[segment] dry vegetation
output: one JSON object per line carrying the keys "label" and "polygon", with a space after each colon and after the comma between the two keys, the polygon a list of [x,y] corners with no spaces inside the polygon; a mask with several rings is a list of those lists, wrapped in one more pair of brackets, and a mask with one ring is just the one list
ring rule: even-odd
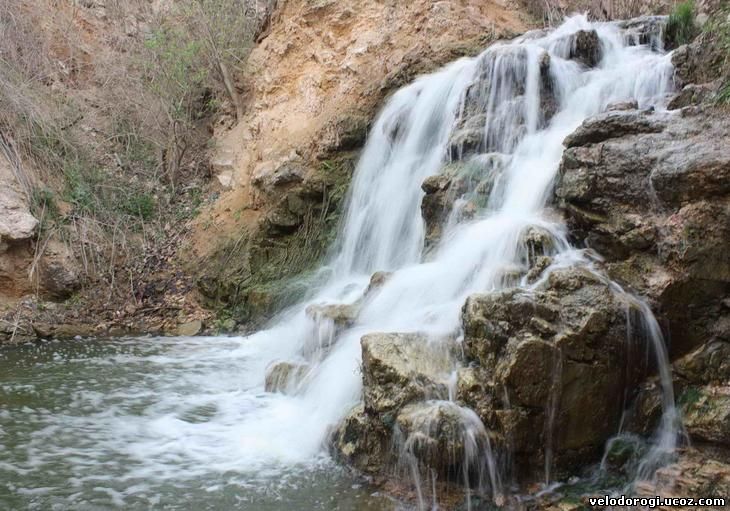
{"label": "dry vegetation", "polygon": [[82,266],[87,288],[104,289],[104,302],[138,300],[150,272],[159,270],[160,253],[168,254],[183,226],[206,197],[207,159],[213,123],[241,116],[243,104],[236,84],[243,75],[245,59],[269,6],[255,0],[180,0],[173,3],[147,0],[108,0],[102,3],[83,0],[0,0],[0,150],[9,161],[41,225],[34,245],[37,258],[51,238],[65,241]]}

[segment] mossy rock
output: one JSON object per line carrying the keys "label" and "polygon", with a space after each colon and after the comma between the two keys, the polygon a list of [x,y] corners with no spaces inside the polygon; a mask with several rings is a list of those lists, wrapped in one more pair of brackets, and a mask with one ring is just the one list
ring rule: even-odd
{"label": "mossy rock", "polygon": [[317,268],[335,241],[345,198],[358,153],[350,151],[322,161],[309,173],[303,182],[289,189],[258,226],[222,243],[206,264],[207,271],[198,279],[198,287],[209,307],[227,311],[234,320],[254,326],[263,321],[279,310],[300,300],[320,281],[322,277]]}

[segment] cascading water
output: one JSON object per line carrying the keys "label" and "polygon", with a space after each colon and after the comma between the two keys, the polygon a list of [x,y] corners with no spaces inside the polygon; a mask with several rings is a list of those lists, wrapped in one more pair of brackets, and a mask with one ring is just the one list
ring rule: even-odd
{"label": "cascading water", "polygon": [[[245,338],[214,339],[193,344],[191,352],[134,360],[158,371],[177,365],[186,382],[149,383],[151,390],[181,396],[182,403],[138,389],[149,403],[140,416],[122,408],[99,414],[89,421],[58,414],[39,415],[38,441],[48,441],[42,459],[65,456],[69,447],[47,439],[62,429],[64,419],[87,431],[93,441],[71,464],[77,485],[95,480],[90,467],[102,462],[104,450],[123,453],[130,465],[120,478],[167,481],[209,473],[232,474],[244,485],[323,458],[328,434],[362,397],[360,338],[371,332],[422,332],[435,342],[458,336],[460,311],[468,295],[526,283],[508,276],[523,269],[531,254],[521,235],[534,226],[552,235],[556,265],[591,264],[583,252],[570,247],[564,227],[546,208],[563,150],[563,140],[588,117],[604,110],[611,103],[636,100],[640,108],[661,107],[671,87],[672,66],[656,37],[646,45],[615,23],[589,23],[584,16],[575,16],[550,33],[531,33],[511,42],[495,44],[477,58],[460,60],[394,93],[375,122],[355,173],[343,228],[330,263],[322,270],[328,281],[307,302],[282,313],[271,328]],[[453,159],[468,163],[469,176],[436,240],[425,250],[427,234],[421,214],[424,180],[443,171]],[[486,432],[472,411],[457,406],[445,395],[434,405],[465,418],[459,434],[468,436],[468,451],[485,450]],[[265,374],[274,362],[283,360],[297,366],[298,382],[288,382],[289,394],[264,392]],[[596,31],[600,45],[600,60],[591,68],[574,56],[578,31]],[[665,416],[657,450],[671,452],[677,435],[672,396],[665,398]],[[499,469],[491,456],[484,462],[467,463],[484,470],[487,486],[496,494],[502,491]],[[316,312],[331,303],[357,311],[355,320],[339,323]],[[182,418],[194,396],[198,406],[211,408],[205,419],[189,421]],[[666,393],[671,390],[664,347],[655,350]],[[363,297],[373,272],[393,272],[386,281]],[[406,457],[418,447],[414,438],[404,438],[401,446]],[[34,470],[29,463],[16,470]]]}

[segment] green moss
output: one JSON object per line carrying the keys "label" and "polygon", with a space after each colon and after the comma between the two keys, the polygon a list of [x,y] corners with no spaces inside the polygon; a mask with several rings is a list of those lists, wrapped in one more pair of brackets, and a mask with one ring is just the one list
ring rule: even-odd
{"label": "green moss", "polygon": [[696,404],[701,399],[702,395],[698,389],[694,387],[688,387],[680,396],[678,400],[678,404],[684,408],[689,408]]}
{"label": "green moss", "polygon": [[666,34],[667,40],[674,47],[690,43],[697,33],[695,22],[695,6],[693,0],[689,0],[684,2],[677,4],[669,17],[666,28]]}
{"label": "green moss", "polygon": [[288,190],[274,209],[258,227],[250,232],[244,232],[222,244],[208,262],[208,269],[198,282],[200,290],[212,307],[229,311],[232,318],[239,322],[254,323],[300,300],[313,288],[318,286],[326,277],[319,267],[335,242],[345,198],[357,155],[357,152],[346,152],[321,162],[318,167],[302,184]]}

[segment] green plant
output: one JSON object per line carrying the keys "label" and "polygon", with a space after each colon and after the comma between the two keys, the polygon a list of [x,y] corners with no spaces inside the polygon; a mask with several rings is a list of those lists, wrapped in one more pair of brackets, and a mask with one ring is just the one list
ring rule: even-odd
{"label": "green plant", "polygon": [[687,0],[676,5],[667,22],[666,31],[667,41],[676,47],[691,42],[697,33],[695,22],[695,6],[693,0]]}
{"label": "green plant", "polygon": [[123,199],[120,205],[121,211],[131,216],[137,217],[143,220],[150,220],[155,212],[155,200],[153,196],[147,193],[131,193]]}
{"label": "green plant", "polygon": [[63,168],[63,174],[65,178],[65,186],[63,196],[64,200],[72,204],[77,212],[88,213],[96,213],[98,202],[95,192],[95,186],[97,182],[97,177],[92,170],[79,161],[72,161],[66,163]]}

